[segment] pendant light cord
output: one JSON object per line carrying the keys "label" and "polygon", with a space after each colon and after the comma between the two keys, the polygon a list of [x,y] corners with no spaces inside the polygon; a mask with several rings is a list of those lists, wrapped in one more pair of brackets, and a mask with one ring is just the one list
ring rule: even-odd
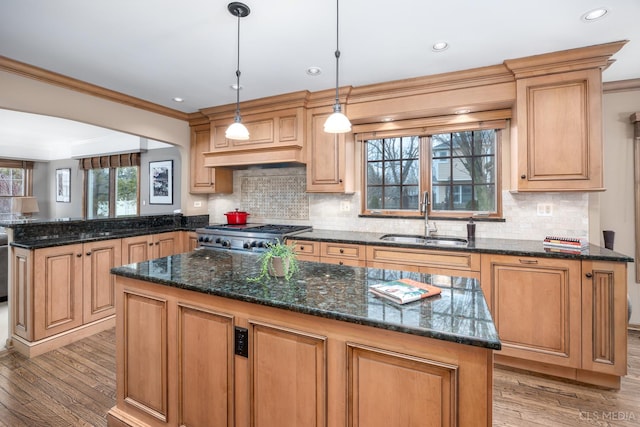
{"label": "pendant light cord", "polygon": [[335,101],[336,105],[339,105],[339,60],[340,56],[339,43],[339,0],[336,0],[336,49],[335,53],[336,61],[336,90]]}
{"label": "pendant light cord", "polygon": [[236,9],[235,13],[237,17],[237,61],[236,76],[237,80],[236,87],[236,119],[240,118],[239,97],[240,83],[240,76],[241,74],[239,66],[240,62],[240,25],[241,11],[238,9]]}

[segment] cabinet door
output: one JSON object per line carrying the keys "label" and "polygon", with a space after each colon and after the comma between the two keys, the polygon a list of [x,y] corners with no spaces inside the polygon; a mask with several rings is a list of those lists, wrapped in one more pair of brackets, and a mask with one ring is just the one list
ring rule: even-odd
{"label": "cabinet door", "polygon": [[148,235],[144,235],[140,236],[122,238],[122,264],[128,264],[142,262],[152,258],[154,245],[152,236]]}
{"label": "cabinet door", "polygon": [[251,391],[250,408],[251,425],[265,427],[322,427],[326,425],[327,416],[326,411],[327,406],[326,399],[327,392],[326,379],[327,372],[326,337],[266,324],[251,323],[250,376]]}
{"label": "cabinet door", "polygon": [[178,425],[189,426],[211,426],[230,427],[234,425],[234,372],[233,368],[234,348],[233,344],[234,332],[233,316],[211,310],[183,304],[178,302],[178,381]]}
{"label": "cabinet door", "polygon": [[167,233],[163,233],[157,234],[153,236],[153,243],[154,247],[153,252],[153,258],[158,258],[170,256],[180,252],[180,237],[178,232],[169,232]]}
{"label": "cabinet door", "polygon": [[115,314],[115,276],[110,274],[110,269],[121,264],[121,239],[109,240],[85,243],[83,246],[83,279],[84,293],[83,300],[84,304],[83,311],[83,322],[87,323]]}
{"label": "cabinet door", "polygon": [[186,252],[190,252],[196,249],[199,245],[198,237],[196,232],[187,232],[186,239],[187,237],[187,241]]}
{"label": "cabinet door", "polygon": [[72,329],[81,325],[83,321],[82,311],[83,307],[82,244],[76,244],[34,250],[34,307],[38,307],[34,312],[34,340],[39,340]]}
{"label": "cabinet door", "polygon": [[583,280],[582,293],[582,322],[582,369],[620,376],[626,375],[627,371],[627,266],[623,263],[616,263],[592,261],[582,261]]}
{"label": "cabinet door", "polygon": [[326,133],[323,129],[324,123],[331,112],[324,109],[322,113],[315,110],[310,110],[308,118],[307,159],[307,192],[338,193],[353,192],[354,157],[352,135]]}
{"label": "cabinet door", "polygon": [[516,180],[518,191],[552,191],[603,190],[602,157],[602,129],[601,70],[593,69],[520,79],[517,82],[518,167]]}
{"label": "cabinet door", "polygon": [[204,167],[205,153],[210,151],[210,124],[200,125],[192,127],[191,131],[190,162],[191,167],[190,174],[190,193],[233,193],[232,176],[232,170],[227,169]]}
{"label": "cabinet door", "polygon": [[482,256],[482,287],[493,317],[503,348],[498,354],[549,363],[561,366],[579,368],[581,361],[581,296],[580,261],[574,260],[527,257],[503,256]]}
{"label": "cabinet door", "polygon": [[[355,344],[347,344],[348,426],[359,427],[417,426],[457,426],[458,402],[458,370],[457,366],[388,351]],[[480,426],[480,420],[476,420]]]}

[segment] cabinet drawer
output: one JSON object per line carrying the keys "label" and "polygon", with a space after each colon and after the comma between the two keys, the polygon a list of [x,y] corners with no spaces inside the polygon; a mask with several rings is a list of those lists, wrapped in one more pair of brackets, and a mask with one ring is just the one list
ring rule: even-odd
{"label": "cabinet drawer", "polygon": [[310,241],[306,241],[288,240],[289,243],[295,243],[295,250],[296,254],[300,255],[309,256],[313,256],[320,257],[320,242]]}
{"label": "cabinet drawer", "polygon": [[364,246],[348,244],[321,242],[321,257],[336,258],[343,260],[365,260],[365,251]]}
{"label": "cabinet drawer", "polygon": [[403,266],[413,266],[424,267],[432,269],[449,269],[478,272],[480,271],[480,254],[474,253],[451,251],[410,249],[404,248],[377,246],[368,246],[367,251],[366,258],[369,263],[376,263],[393,264]]}

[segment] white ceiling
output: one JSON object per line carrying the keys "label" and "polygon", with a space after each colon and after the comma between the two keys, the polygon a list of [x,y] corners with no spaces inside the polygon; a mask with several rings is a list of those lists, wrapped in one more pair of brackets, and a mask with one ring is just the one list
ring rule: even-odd
{"label": "white ceiling", "polygon": [[[235,92],[229,87],[235,83],[237,19],[227,11],[228,0],[91,0],[0,0],[0,55],[185,112],[235,102]],[[357,86],[497,64],[507,59],[622,40],[630,40],[614,57],[616,62],[603,73],[604,82],[640,78],[640,0],[541,0],[528,2],[508,0],[449,0],[445,1],[411,0],[400,2],[377,0],[342,0],[340,4],[340,85]],[[245,0],[252,13],[241,21],[241,101],[301,90],[316,91],[335,87],[336,5],[335,0]],[[62,126],[55,140],[70,141],[102,137],[100,133],[93,136]],[[581,20],[583,13],[598,7],[606,7],[610,12],[600,21],[586,23]],[[15,129],[5,135],[7,124],[0,115],[0,150],[8,137],[15,138]],[[430,47],[437,41],[446,41],[451,45],[445,52],[435,53]],[[310,76],[305,71],[312,66],[321,67],[320,76]],[[174,96],[184,98],[183,104],[173,101]],[[39,130],[40,124],[26,128]]]}

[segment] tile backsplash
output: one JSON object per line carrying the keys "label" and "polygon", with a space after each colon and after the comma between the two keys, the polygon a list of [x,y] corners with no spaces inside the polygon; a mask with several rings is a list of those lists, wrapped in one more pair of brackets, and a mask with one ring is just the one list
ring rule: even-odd
{"label": "tile backsplash", "polygon": [[[306,170],[303,166],[282,168],[259,168],[234,171],[234,193],[230,195],[212,195],[209,200],[209,210],[212,223],[226,223],[224,213],[238,208],[250,213],[249,222],[298,224],[311,225],[317,229],[322,229],[417,234],[424,233],[424,220],[414,219],[359,218],[361,196],[359,192],[347,195],[339,194],[319,194],[306,192]],[[589,201],[587,193],[513,193],[503,190],[502,197],[504,222],[477,221],[476,237],[538,240],[549,234],[588,237],[589,223]],[[436,220],[437,233],[458,236],[466,236],[466,221]],[[542,216],[537,213],[540,203],[550,209],[551,216]]]}

